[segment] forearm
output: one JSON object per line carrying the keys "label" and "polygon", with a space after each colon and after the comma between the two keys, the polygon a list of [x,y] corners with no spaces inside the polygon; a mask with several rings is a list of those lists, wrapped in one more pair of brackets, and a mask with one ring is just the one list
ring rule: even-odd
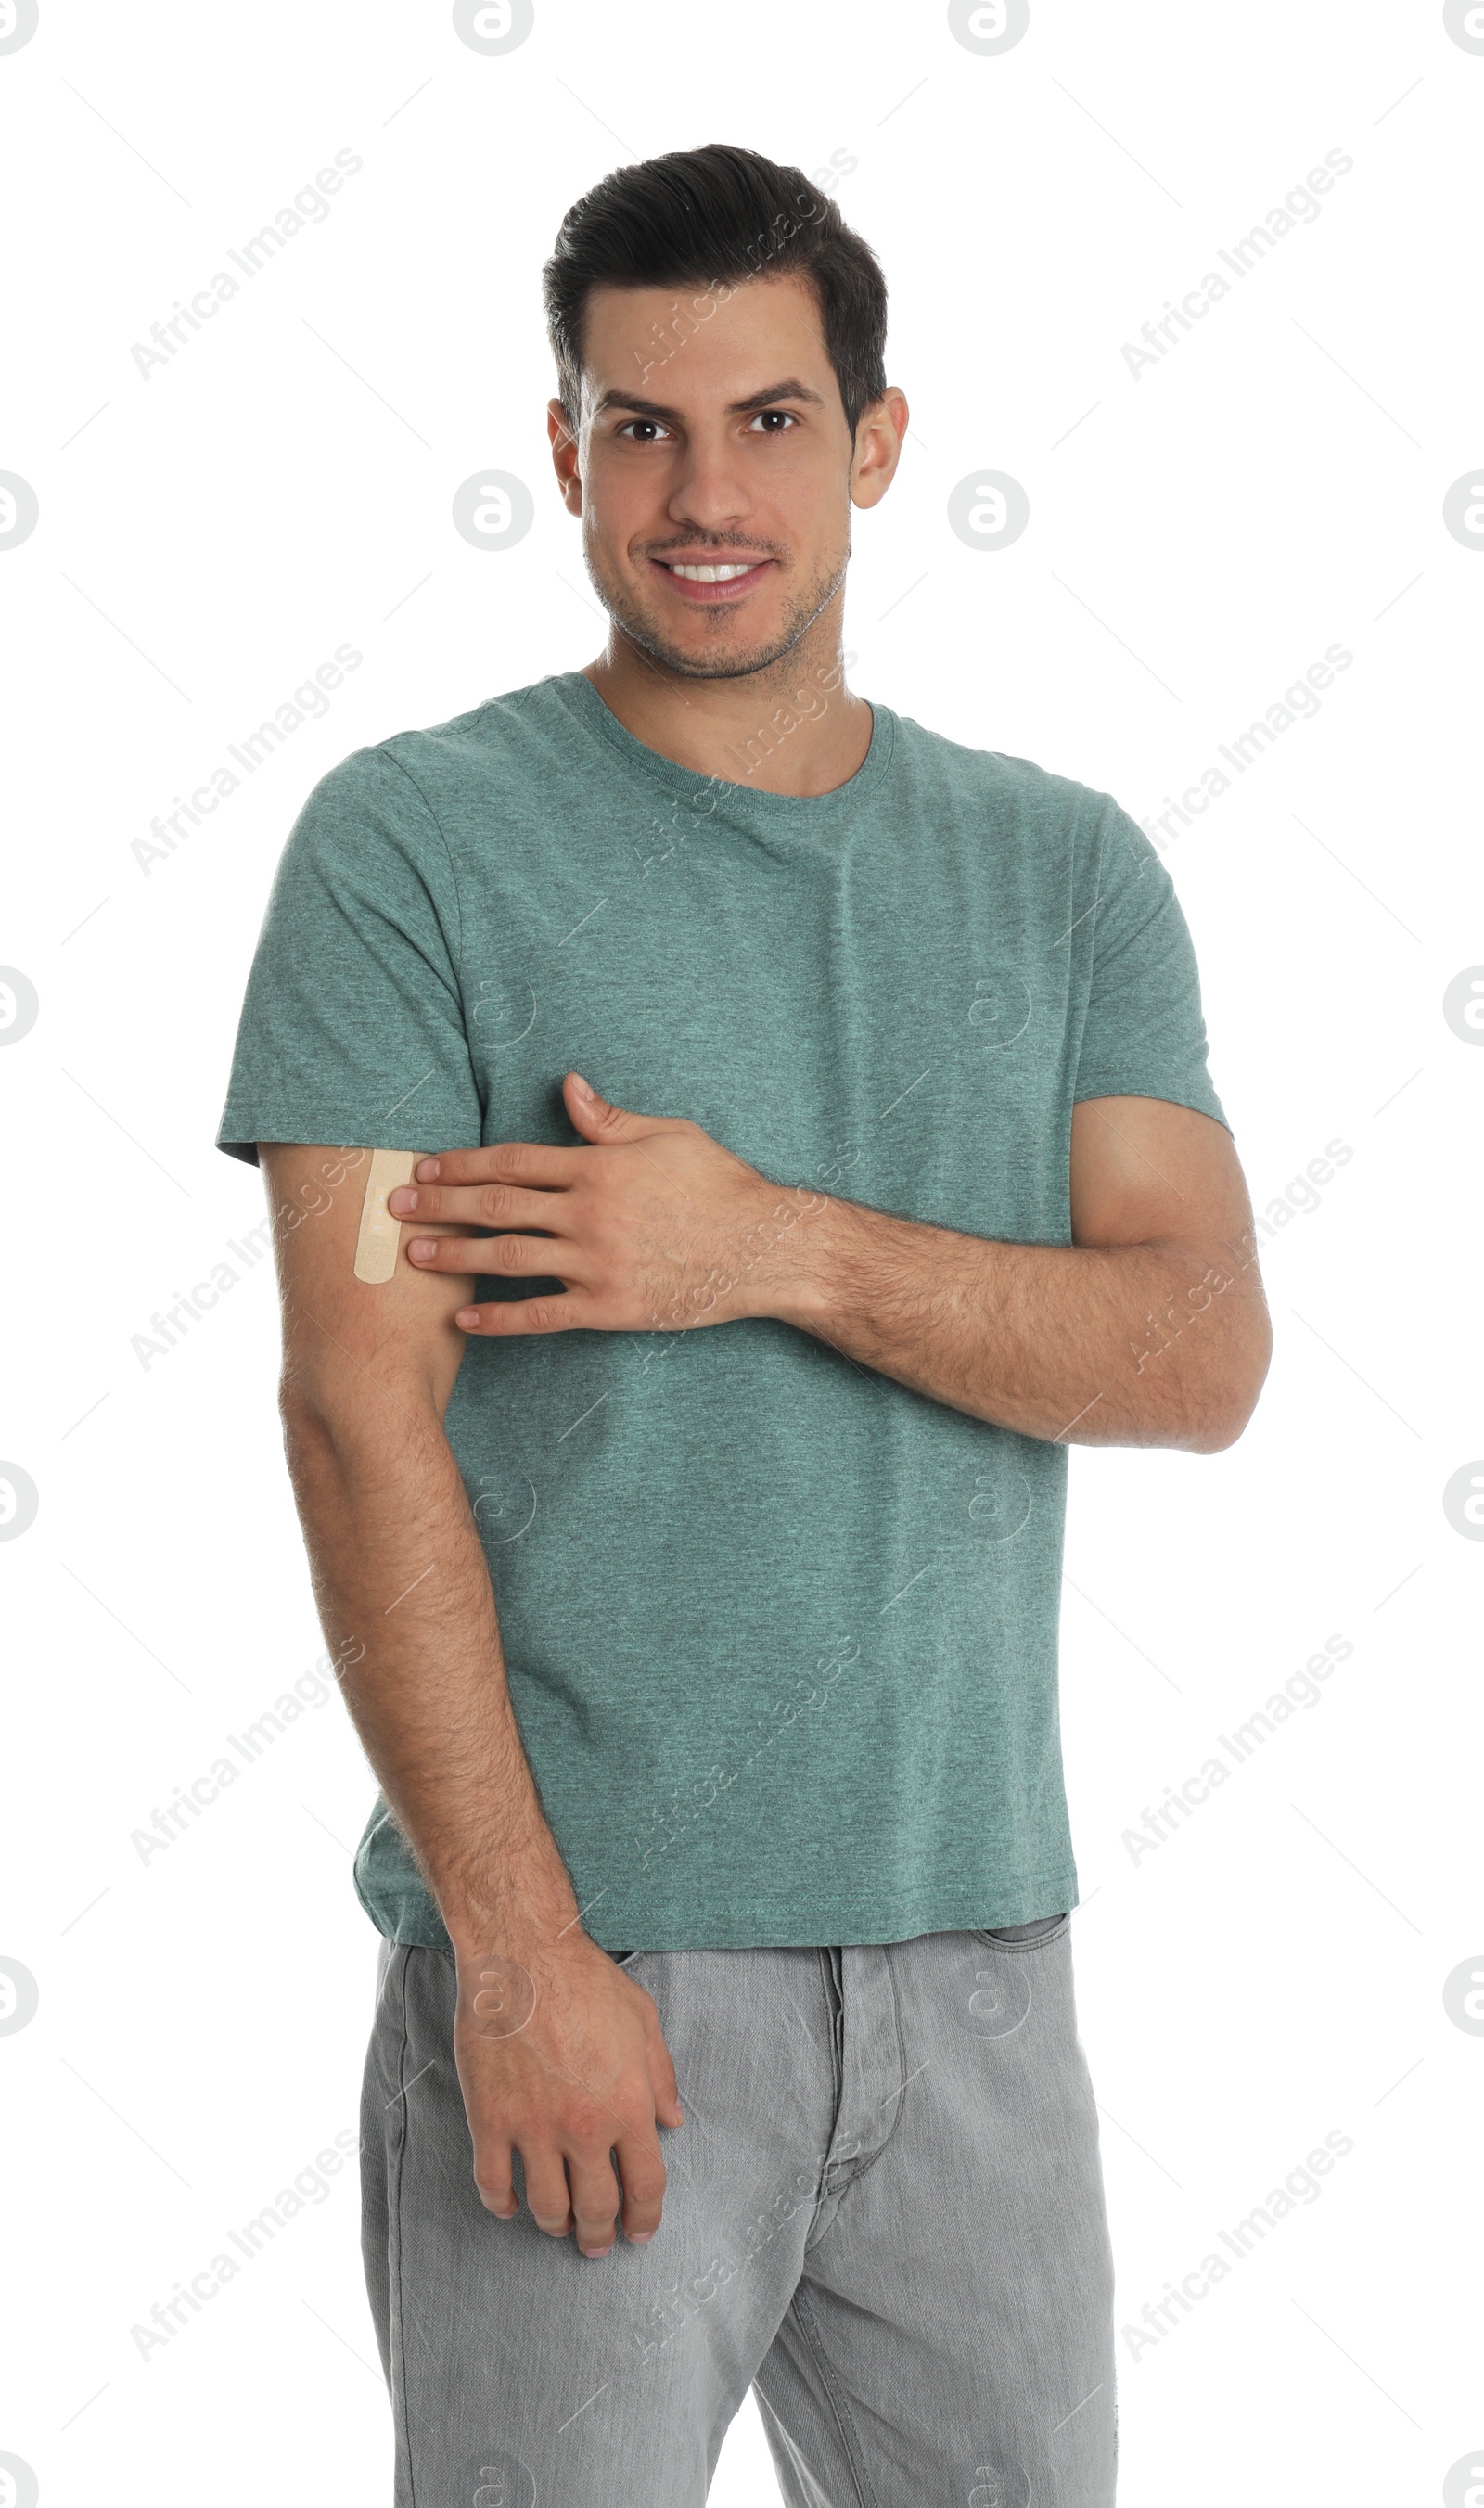
{"label": "forearm", "polygon": [[1215,1239],[1091,1247],[1035,1246],[979,1238],[834,1199],[798,1232],[798,1266],[786,1296],[770,1309],[862,1364],[975,1417],[1032,1437],[1089,1444],[1163,1445],[1204,1452],[1229,1444],[1245,1422],[1266,1369],[1270,1332],[1252,1247]]}
{"label": "forearm", "polygon": [[511,1707],[489,1571],[458,1469],[439,1422],[415,1407],[369,1420],[327,1419],[311,1405],[291,1398],[282,1406],[288,1459],[326,1642],[347,1661],[342,1686],[367,1754],[459,1950],[522,1950],[545,1945],[575,1925],[577,1910],[569,1876],[545,1820]]}

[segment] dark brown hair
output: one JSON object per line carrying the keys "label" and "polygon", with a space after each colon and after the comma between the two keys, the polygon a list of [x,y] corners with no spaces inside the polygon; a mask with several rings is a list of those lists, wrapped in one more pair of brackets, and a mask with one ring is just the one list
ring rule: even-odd
{"label": "dark brown hair", "polygon": [[570,424],[580,413],[584,312],[594,286],[709,288],[764,275],[798,274],[811,285],[852,439],[863,413],[885,392],[886,283],[874,253],[845,223],[833,200],[796,167],[783,166],[748,149],[718,143],[619,167],[569,208],[542,275],[543,298],[561,402]]}

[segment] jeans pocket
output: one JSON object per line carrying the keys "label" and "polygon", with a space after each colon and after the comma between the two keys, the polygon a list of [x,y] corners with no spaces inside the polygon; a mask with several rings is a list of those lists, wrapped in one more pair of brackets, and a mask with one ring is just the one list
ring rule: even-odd
{"label": "jeans pocket", "polygon": [[1070,1926],[1070,1910],[999,1929],[976,1930],[975,1937],[1004,1951],[1022,1953],[1041,1948],[1059,1938]]}

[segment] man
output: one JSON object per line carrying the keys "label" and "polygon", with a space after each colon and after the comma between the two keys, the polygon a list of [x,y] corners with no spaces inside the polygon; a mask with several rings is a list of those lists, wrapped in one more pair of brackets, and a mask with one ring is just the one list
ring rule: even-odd
{"label": "man", "polygon": [[[1075,2025],[1067,1914],[1077,1899],[1057,1732],[1056,1631],[1068,1443],[1228,1447],[1255,1404],[1270,1347],[1241,1170],[1210,1081],[1192,947],[1168,873],[1113,801],[1015,758],[960,747],[847,690],[840,645],[851,514],[886,495],[909,419],[884,371],[885,289],[875,258],[798,170],[714,145],[617,171],[568,213],[544,279],[560,388],[548,411],[556,477],[612,626],[603,657],[348,758],[314,793],[285,851],[250,978],[220,1144],[266,1168],[283,1288],[286,1447],[324,1625],[382,1793],[355,1860],[360,1898],[385,1936],[363,2115],[366,2268],[396,2420],[398,2502],[694,2508],[752,2382],[790,2508],[1111,2501],[1115,2459],[1111,2281],[1093,2101]],[[389,1279],[356,1272],[373,1152],[426,1153],[386,1205],[402,1234]]]}

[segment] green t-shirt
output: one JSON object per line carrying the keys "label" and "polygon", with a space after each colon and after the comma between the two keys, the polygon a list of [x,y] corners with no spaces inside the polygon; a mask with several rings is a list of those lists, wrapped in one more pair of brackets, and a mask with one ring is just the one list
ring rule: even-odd
{"label": "green t-shirt", "polygon": [[[572,1143],[560,1085],[570,1067],[628,1110],[692,1119],[770,1178],[992,1239],[1067,1245],[1071,1105],[1114,1093],[1166,1098],[1226,1121],[1208,1079],[1196,962],[1172,883],[1149,840],[1111,799],[1020,759],[962,747],[877,704],[869,755],[847,784],[803,799],[698,776],[640,743],[575,671],[352,755],[315,789],[283,850],[246,991],[219,1146],[250,1162],[260,1139],[430,1151],[517,1139]],[[1000,1429],[908,1388],[774,1318],[673,1332],[573,1332],[468,1344],[445,1420],[491,1571],[519,1731],[589,1933],[608,1949],[867,1943],[1027,1921],[1077,1900],[1059,1752],[1057,1655],[1067,1447]],[[405,1842],[379,1799],[355,1857],[357,1892],[379,1929],[406,1943],[448,1940]],[[478,1296],[528,1295],[532,1283],[486,1276]]]}

